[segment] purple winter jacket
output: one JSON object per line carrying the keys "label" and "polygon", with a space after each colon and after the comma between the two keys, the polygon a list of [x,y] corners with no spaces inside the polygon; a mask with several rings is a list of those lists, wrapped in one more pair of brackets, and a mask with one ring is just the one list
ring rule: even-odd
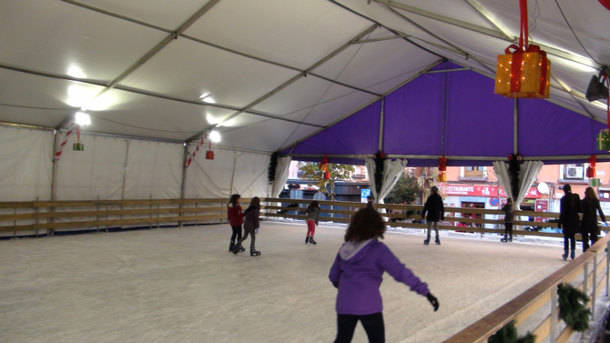
{"label": "purple winter jacket", "polygon": [[336,302],[336,310],[338,314],[364,315],[382,312],[382,301],[379,287],[382,281],[382,275],[386,271],[397,281],[408,285],[412,291],[424,296],[429,293],[428,287],[390,251],[386,245],[376,239],[356,243],[348,241],[342,245],[330,270],[329,279],[338,290]]}

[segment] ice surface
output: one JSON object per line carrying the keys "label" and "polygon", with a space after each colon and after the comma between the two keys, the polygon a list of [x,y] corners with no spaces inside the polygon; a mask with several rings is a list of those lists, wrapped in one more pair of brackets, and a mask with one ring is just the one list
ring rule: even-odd
{"label": "ice surface", "polygon": [[[6,240],[0,242],[0,342],[325,342],[332,342],[336,333],[335,290],[326,277],[344,233],[343,227],[321,225],[316,231],[317,246],[304,245],[306,224],[263,222],[257,238],[257,248],[263,252],[261,257],[251,257],[246,252],[236,256],[227,251],[231,230],[228,224],[178,228]],[[422,234],[387,233],[384,241],[396,255],[424,281],[440,301],[440,309],[435,314],[424,297],[419,296],[386,274],[382,287],[387,342],[440,342],[514,297],[563,265],[559,246],[543,246],[443,237],[441,246],[424,246]],[[367,342],[362,326],[358,325],[353,342]]]}

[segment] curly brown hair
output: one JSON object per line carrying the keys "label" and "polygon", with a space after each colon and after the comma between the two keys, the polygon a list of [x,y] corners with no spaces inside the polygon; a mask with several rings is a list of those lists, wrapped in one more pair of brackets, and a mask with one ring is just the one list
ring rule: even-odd
{"label": "curly brown hair", "polygon": [[350,224],[345,235],[345,241],[352,241],[359,242],[374,238],[383,238],[386,228],[381,216],[374,208],[368,207],[359,210],[352,216]]}

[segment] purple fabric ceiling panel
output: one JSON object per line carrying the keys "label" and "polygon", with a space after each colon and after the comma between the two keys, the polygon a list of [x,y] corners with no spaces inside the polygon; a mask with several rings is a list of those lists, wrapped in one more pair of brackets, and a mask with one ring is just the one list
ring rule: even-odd
{"label": "purple fabric ceiling panel", "polygon": [[379,123],[381,107],[379,100],[338,123],[320,132],[300,143],[291,152],[289,148],[287,151],[296,154],[374,154],[378,149]]}
{"label": "purple fabric ceiling panel", "polygon": [[519,99],[519,152],[524,156],[559,156],[608,153],[596,149],[596,137],[599,131],[607,126],[605,125],[572,111],[540,99]]}
{"label": "purple fabric ceiling panel", "polygon": [[442,73],[437,74],[425,74],[398,89],[386,97],[384,116],[384,152],[391,154],[399,154],[436,155],[440,153],[442,113],[442,88]]}
{"label": "purple fabric ceiling panel", "polygon": [[447,77],[447,108],[445,152],[450,156],[507,156],[512,152],[513,140],[513,99],[494,94],[494,80],[471,71],[460,71],[442,74]]}

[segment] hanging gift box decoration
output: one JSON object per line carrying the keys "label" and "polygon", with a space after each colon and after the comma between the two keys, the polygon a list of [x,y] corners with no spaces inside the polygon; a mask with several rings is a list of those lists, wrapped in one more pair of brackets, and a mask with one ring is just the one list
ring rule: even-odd
{"label": "hanging gift box decoration", "polygon": [[209,160],[214,160],[214,153],[212,149],[211,142],[210,140],[208,147],[208,150],[206,152],[206,159]]}
{"label": "hanging gift box decoration", "polygon": [[603,129],[598,133],[597,140],[597,149],[603,151],[610,151],[610,130],[608,129]]}
{"label": "hanging gift box decoration", "polygon": [[601,184],[601,182],[599,178],[593,178],[589,180],[589,182],[590,186],[595,187],[599,187]]}
{"label": "hanging gift box decoration", "polygon": [[588,160],[589,165],[587,168],[586,172],[586,176],[589,178],[595,178],[596,174],[596,155],[591,155],[591,156]]}
{"label": "hanging gift box decoration", "polygon": [[323,178],[326,180],[329,180],[330,178],[330,173],[328,165],[328,159],[326,155],[324,155],[322,160],[319,165],[319,169],[321,170],[323,174]]}
{"label": "hanging gift box decoration", "polygon": [[76,128],[76,132],[77,142],[75,143],[73,143],[73,151],[84,151],[84,144],[80,143],[80,126],[77,126]]}
{"label": "hanging gift box decoration", "polygon": [[447,158],[444,156],[443,156],[439,158],[439,162],[438,169],[439,170],[438,179],[439,182],[446,182],[447,178],[446,174],[447,164]]}
{"label": "hanging gift box decoration", "polygon": [[549,98],[551,62],[548,59],[545,52],[541,50],[539,46],[528,44],[527,0],[520,0],[521,16],[521,30],[519,42],[519,46],[513,44],[506,48],[504,55],[499,55],[497,61],[497,67],[495,85],[495,93],[509,97],[518,98]]}

